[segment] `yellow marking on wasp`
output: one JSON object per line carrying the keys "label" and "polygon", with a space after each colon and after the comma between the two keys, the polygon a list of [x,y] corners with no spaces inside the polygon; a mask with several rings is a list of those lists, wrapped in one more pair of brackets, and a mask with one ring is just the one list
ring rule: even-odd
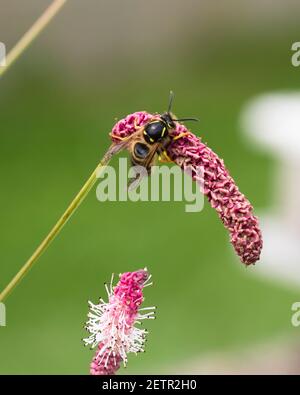
{"label": "yellow marking on wasp", "polygon": [[164,137],[166,131],[166,127],[164,127],[162,133],[162,137]]}
{"label": "yellow marking on wasp", "polygon": [[151,138],[149,138],[151,142],[154,142],[154,139],[150,137]]}

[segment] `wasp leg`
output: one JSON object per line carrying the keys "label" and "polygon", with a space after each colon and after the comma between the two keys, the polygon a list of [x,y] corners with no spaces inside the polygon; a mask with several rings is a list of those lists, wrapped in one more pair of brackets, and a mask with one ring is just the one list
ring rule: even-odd
{"label": "wasp leg", "polygon": [[[164,151],[162,151],[160,155],[159,154],[158,158],[161,163],[169,163],[174,161],[169,157],[169,156],[166,151],[165,149]],[[164,157],[163,159],[161,155],[162,155],[162,153]]]}
{"label": "wasp leg", "polygon": [[135,117],[134,122],[134,126],[135,130],[141,129],[139,128],[142,127],[137,125],[137,120]]}
{"label": "wasp leg", "polygon": [[173,141],[175,141],[190,134],[189,132],[184,132],[182,133],[181,133],[178,135],[174,137],[173,136]]}
{"label": "wasp leg", "polygon": [[132,136],[130,135],[126,137],[121,137],[116,135],[112,133],[110,133],[110,136],[115,139],[122,141],[125,141],[127,140]]}

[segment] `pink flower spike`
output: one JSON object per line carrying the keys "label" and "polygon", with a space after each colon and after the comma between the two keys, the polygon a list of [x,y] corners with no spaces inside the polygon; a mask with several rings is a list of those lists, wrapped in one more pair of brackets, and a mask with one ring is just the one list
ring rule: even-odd
{"label": "pink flower spike", "polygon": [[86,328],[90,335],[87,339],[83,339],[84,343],[92,348],[99,346],[90,366],[90,373],[93,375],[108,375],[115,374],[119,368],[122,361],[125,367],[127,363],[127,353],[133,353],[144,352],[147,330],[136,327],[136,324],[141,324],[142,319],[155,319],[154,313],[155,307],[141,308],[140,307],[144,299],[143,294],[143,288],[152,284],[149,282],[151,278],[146,268],[133,272],[128,272],[120,275],[120,279],[117,285],[113,288],[113,275],[109,288],[105,283],[105,287],[108,295],[108,302],[104,302],[102,298],[97,305],[89,301],[90,311],[88,314],[89,319],[86,324]]}
{"label": "pink flower spike", "polygon": [[[257,217],[253,215],[253,208],[248,200],[240,191],[220,158],[196,136],[189,131],[183,124],[176,122],[176,128],[172,132],[174,136],[184,133],[188,134],[171,142],[167,149],[167,153],[172,160],[203,186],[203,192],[207,197],[211,205],[217,212],[221,220],[230,233],[230,240],[237,254],[243,263],[247,265],[253,264],[259,260],[262,247],[262,237]],[[140,127],[143,126],[151,120],[158,118],[160,115],[154,115],[144,112],[137,112],[127,116],[123,119],[116,123],[112,130],[112,140],[116,143],[120,141],[117,137],[121,138],[128,137]],[[199,179],[199,173],[196,169],[201,169],[202,179]]]}

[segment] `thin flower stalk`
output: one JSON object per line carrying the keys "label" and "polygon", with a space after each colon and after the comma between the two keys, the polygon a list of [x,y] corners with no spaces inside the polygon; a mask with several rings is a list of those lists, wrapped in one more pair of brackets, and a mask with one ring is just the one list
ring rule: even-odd
{"label": "thin flower stalk", "polygon": [[61,9],[67,0],[54,0],[50,5],[38,19],[31,27],[22,37],[9,53],[6,58],[6,64],[4,67],[0,67],[0,78],[20,56],[30,45],[45,28],[54,17]]}
{"label": "thin flower stalk", "polygon": [[121,145],[112,145],[103,158],[97,166],[83,186],[54,226],[45,238],[26,262],[0,294],[0,302],[2,302],[24,277],[32,267],[39,257],[43,254],[50,244],[58,235],[64,226],[86,197],[96,182],[102,171],[104,171],[105,167],[109,162],[113,155],[122,149]]}

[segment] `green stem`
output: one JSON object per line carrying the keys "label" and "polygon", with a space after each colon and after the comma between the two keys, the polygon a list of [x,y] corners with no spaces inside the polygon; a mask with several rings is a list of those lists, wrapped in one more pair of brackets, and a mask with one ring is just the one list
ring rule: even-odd
{"label": "green stem", "polygon": [[54,0],[50,5],[40,17],[24,35],[11,51],[9,53],[6,58],[6,66],[0,68],[0,78],[16,60],[29,46],[39,34],[47,25],[59,11],[66,2],[66,0]]}
{"label": "green stem", "polygon": [[41,243],[24,265],[13,278],[0,294],[0,301],[1,303],[23,278],[46,249],[59,233],[72,215],[76,210],[94,185],[97,179],[101,173],[105,168],[112,156],[110,149],[92,173],[89,178],[75,197],[66,210],[43,241]]}

